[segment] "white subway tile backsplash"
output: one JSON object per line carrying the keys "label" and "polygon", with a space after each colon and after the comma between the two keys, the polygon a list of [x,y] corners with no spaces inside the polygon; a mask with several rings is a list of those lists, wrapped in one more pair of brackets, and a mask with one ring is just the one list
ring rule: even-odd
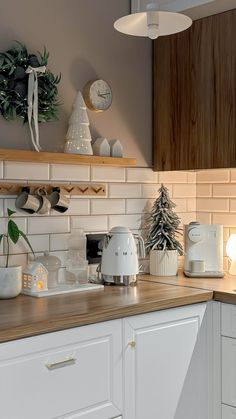
{"label": "white subway tile backsplash", "polygon": [[211,224],[212,222],[212,215],[211,213],[203,212],[197,212],[197,221],[202,224]]}
{"label": "white subway tile backsplash", "polygon": [[[176,198],[172,200],[176,206],[175,209],[178,213],[182,212],[186,212],[187,210],[187,199]],[[192,198],[191,202],[193,200]]]}
{"label": "white subway tile backsplash", "polygon": [[51,173],[50,174],[51,180],[68,181],[79,181],[77,182],[85,181],[89,181],[90,179],[90,168],[89,166],[77,165],[71,165],[55,164],[51,164],[50,169],[51,169]]}
{"label": "white subway tile backsplash", "polygon": [[[159,189],[161,185],[159,184],[145,184],[143,185],[142,186],[142,197],[145,198],[152,198],[156,199],[158,197],[159,193]],[[172,195],[172,185],[168,185],[167,187],[168,187],[170,198]]]}
{"label": "white subway tile backsplash", "polygon": [[151,168],[128,168],[127,171],[127,182],[146,183],[157,183],[158,179],[158,175],[156,171],[155,173]]}
{"label": "white subway tile backsplash", "polygon": [[89,199],[79,198],[70,198],[70,202],[68,210],[64,213],[60,213],[54,210],[51,211],[51,215],[62,215],[60,216],[67,215],[88,215],[90,211],[90,204]]}
{"label": "white subway tile backsplash", "polygon": [[109,187],[109,197],[112,198],[141,198],[142,192],[141,185],[139,184],[110,184]]}
{"label": "white subway tile backsplash", "polygon": [[192,184],[173,184],[173,198],[187,198],[191,197],[195,198],[196,196],[196,185]]}
{"label": "white subway tile backsplash", "polygon": [[210,184],[197,184],[196,187],[196,194],[197,198],[202,197],[211,197],[212,195],[212,185]]}
{"label": "white subway tile backsplash", "polygon": [[0,178],[3,179],[3,161],[0,161]]}
{"label": "white subway tile backsplash", "polygon": [[62,234],[58,233],[60,234],[50,234],[50,251],[68,250],[68,240],[70,236],[70,234]]}
{"label": "white subway tile backsplash", "polygon": [[230,171],[227,169],[218,169],[214,170],[201,170],[197,172],[197,183],[226,183],[230,181]]}
{"label": "white subway tile backsplash", "polygon": [[98,182],[125,182],[125,168],[106,167],[98,166],[95,166],[91,167],[91,181]]}
{"label": "white subway tile backsplash", "polygon": [[191,213],[192,212],[185,212],[187,213],[182,213],[178,214],[181,221],[181,224],[185,225],[190,223],[196,221],[196,214],[195,212]]}
{"label": "white subway tile backsplash", "polygon": [[28,234],[33,234],[62,233],[66,233],[70,231],[70,218],[67,216],[60,216],[56,217],[29,217],[28,220]]}
{"label": "white subway tile backsplash", "polygon": [[187,182],[190,183],[195,183],[196,185],[196,179],[197,173],[194,171],[190,171],[188,172],[187,173]]}
{"label": "white subway tile backsplash", "polygon": [[125,214],[125,200],[123,199],[91,199],[91,214]]}
{"label": "white subway tile backsplash", "polygon": [[135,214],[150,213],[152,209],[153,204],[153,200],[149,199],[127,199],[126,204],[126,210],[127,214]]}
{"label": "white subway tile backsplash", "polygon": [[121,215],[123,216],[115,215],[109,216],[109,229],[110,229],[116,226],[122,226],[127,227],[131,229],[135,229],[138,230],[143,227],[142,226],[143,222],[142,218],[140,214],[136,214],[138,215]]}
{"label": "white subway tile backsplash", "polygon": [[197,202],[196,198],[190,198],[186,200],[187,202],[187,207],[186,211],[191,212],[196,212],[197,210]]}
{"label": "white subway tile backsplash", "polygon": [[[9,266],[22,266],[23,270],[25,268],[28,262],[27,254],[19,254],[17,255],[10,255],[9,258]],[[5,266],[6,262],[6,256],[0,256],[0,266]]]}
{"label": "white subway tile backsplash", "polygon": [[197,211],[204,212],[225,212],[229,211],[229,201],[228,199],[206,198],[197,198]]}
{"label": "white subway tile backsplash", "polygon": [[212,215],[212,223],[215,224],[222,224],[226,227],[235,227],[236,225],[236,214],[226,213],[222,214],[214,213]]}
{"label": "white subway tile backsplash", "polygon": [[230,212],[236,212],[236,199],[230,199]]}
{"label": "white subway tile backsplash", "polygon": [[91,215],[93,216],[81,216],[77,217],[73,216],[71,218],[71,228],[81,228],[88,232],[98,231],[100,232],[107,231],[108,227],[108,221],[107,216],[103,216],[97,215],[98,216]]}
{"label": "white subway tile backsplash", "polygon": [[[27,236],[30,243],[35,253],[49,251],[49,235],[44,234],[46,235],[29,235]],[[31,251],[24,239],[20,238],[16,245],[11,242],[10,243],[10,254],[12,254],[31,253]],[[4,240],[3,246],[4,250],[4,254],[5,253],[7,252],[7,243],[5,239]]]}
{"label": "white subway tile backsplash", "polygon": [[176,183],[188,183],[188,172],[176,171],[169,171],[165,172],[160,172],[159,175],[159,183],[164,183],[162,184],[169,183],[173,184]]}
{"label": "white subway tile backsplash", "polygon": [[236,197],[236,184],[219,184],[213,184],[213,197]]}
{"label": "white subway tile backsplash", "polygon": [[34,180],[49,180],[49,165],[45,163],[34,163],[16,162],[6,161],[8,162],[4,162],[4,178],[7,179],[19,179],[17,180],[23,179],[31,181]]}
{"label": "white subway tile backsplash", "polygon": [[[26,218],[18,218],[15,221],[17,224],[18,228],[26,234],[27,232],[27,222]],[[8,219],[6,218],[1,218],[0,221],[0,234],[5,234],[6,232],[7,225]],[[13,221],[14,221],[14,217],[12,217]]]}

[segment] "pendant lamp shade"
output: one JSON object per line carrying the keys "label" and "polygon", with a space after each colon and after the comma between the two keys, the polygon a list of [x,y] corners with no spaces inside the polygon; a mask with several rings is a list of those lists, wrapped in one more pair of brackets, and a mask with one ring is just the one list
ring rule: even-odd
{"label": "pendant lamp shade", "polygon": [[[192,20],[187,16],[183,14],[179,13],[155,10],[155,7],[147,8],[147,12],[135,13],[123,17],[117,20],[114,24],[114,28],[118,31],[128,35],[147,37],[151,39],[155,39],[159,36],[174,34],[185,30],[189,28],[192,24]],[[156,6],[151,4],[150,6]]]}

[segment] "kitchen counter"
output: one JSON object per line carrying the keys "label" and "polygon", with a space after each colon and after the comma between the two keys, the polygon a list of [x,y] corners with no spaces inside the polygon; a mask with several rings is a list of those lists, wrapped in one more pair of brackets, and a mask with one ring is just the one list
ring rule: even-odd
{"label": "kitchen counter", "polygon": [[148,275],[143,275],[139,278],[148,282],[152,282],[161,284],[192,288],[205,290],[209,290],[213,292],[213,298],[214,300],[226,303],[236,304],[236,276],[225,274],[224,278],[187,278],[181,270],[177,276],[164,277]]}
{"label": "kitchen counter", "polygon": [[213,296],[212,290],[204,290],[182,286],[175,286],[167,284],[162,284],[150,281],[144,281],[140,280],[137,286],[131,287],[108,286],[101,290],[91,291],[68,295],[54,296],[37,299],[32,297],[21,295],[14,299],[6,300],[0,300],[0,342],[8,341],[44,333],[56,331],[98,322],[104,321],[170,308],[211,300]]}

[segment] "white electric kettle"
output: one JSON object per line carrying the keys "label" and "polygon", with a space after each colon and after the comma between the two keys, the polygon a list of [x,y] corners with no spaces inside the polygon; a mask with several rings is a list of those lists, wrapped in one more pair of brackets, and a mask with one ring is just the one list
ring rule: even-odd
{"label": "white electric kettle", "polygon": [[[129,285],[136,282],[136,276],[139,272],[138,253],[140,257],[145,257],[145,248],[143,238],[137,234],[133,235],[129,229],[125,227],[114,227],[108,233],[105,238],[102,254],[101,269],[102,280],[106,283],[122,285]],[[136,245],[135,239],[138,241]],[[138,243],[138,249],[136,248]]]}

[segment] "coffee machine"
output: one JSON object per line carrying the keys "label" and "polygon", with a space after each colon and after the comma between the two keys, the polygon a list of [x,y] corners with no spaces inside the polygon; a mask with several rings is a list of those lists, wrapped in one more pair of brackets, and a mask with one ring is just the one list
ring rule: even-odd
{"label": "coffee machine", "polygon": [[223,266],[223,226],[216,224],[201,224],[197,222],[193,222],[185,226],[185,233],[184,237],[185,247],[185,255],[184,272],[187,277],[224,277]]}

